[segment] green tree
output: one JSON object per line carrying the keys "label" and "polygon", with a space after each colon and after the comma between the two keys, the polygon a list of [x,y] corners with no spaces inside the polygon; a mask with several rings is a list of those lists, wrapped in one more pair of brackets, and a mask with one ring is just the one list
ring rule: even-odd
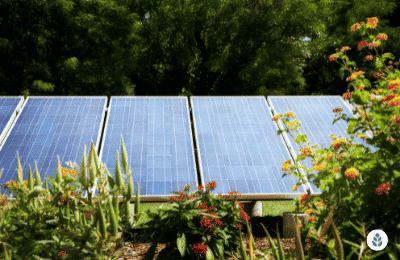
{"label": "green tree", "polygon": [[50,3],[36,0],[18,1],[7,1],[2,1],[0,31],[0,38],[2,65],[0,71],[0,76],[6,93],[11,95],[26,94],[43,95],[47,94],[56,95],[99,95],[110,94],[117,95],[126,94],[133,85],[126,76],[126,70],[130,65],[130,59],[120,59],[124,55],[133,56],[132,51],[138,51],[136,32],[140,26],[137,14],[127,13],[127,9],[111,1],[55,0]]}
{"label": "green tree", "polygon": [[[357,22],[366,22],[366,18],[377,17],[379,21],[377,30],[373,30],[373,34],[382,33],[388,34],[388,41],[385,43],[384,52],[392,52],[396,57],[396,61],[400,56],[400,50],[399,46],[400,38],[400,27],[394,23],[396,19],[399,9],[398,5],[394,1],[384,0],[372,1],[368,0],[364,1],[336,1],[332,0],[328,2],[328,15],[322,20],[326,29],[325,33],[306,35],[312,39],[307,45],[307,49],[313,54],[305,58],[304,76],[307,84],[306,91],[310,93],[320,93],[326,95],[342,95],[348,89],[348,83],[339,76],[339,71],[340,65],[335,62],[329,62],[329,56],[335,53],[337,48],[348,46],[352,49],[347,52],[349,59],[356,62],[358,69],[371,71],[371,65],[367,63],[364,59],[367,54],[365,51],[361,52],[357,50],[357,45],[361,40],[359,34],[351,32],[350,27]],[[367,75],[372,84],[375,80],[371,73]],[[389,23],[390,16],[393,22]],[[346,77],[350,75],[347,71]]]}

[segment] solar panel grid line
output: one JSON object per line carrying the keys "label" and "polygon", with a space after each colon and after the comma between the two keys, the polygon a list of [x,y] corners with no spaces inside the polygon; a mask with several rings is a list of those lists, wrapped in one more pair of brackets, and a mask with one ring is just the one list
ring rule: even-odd
{"label": "solar panel grid line", "polygon": [[[207,135],[203,132],[210,133],[213,126],[209,127],[204,127],[204,121],[210,121],[203,118],[211,118],[209,110],[207,109],[209,106],[217,108],[218,104],[205,101],[204,102],[200,101],[196,102],[196,100],[208,99],[213,100],[227,98],[227,101],[223,101],[225,107],[221,106],[219,102],[220,107],[227,109],[232,107],[231,106],[227,107],[226,104],[236,104],[231,117],[227,116],[225,121],[231,123],[231,118],[242,118],[245,124],[238,124],[237,131],[245,126],[247,131],[252,133],[241,139],[245,142],[248,142],[247,137],[251,137],[255,145],[256,144],[264,139],[267,135],[272,134],[273,138],[268,138],[269,142],[274,145],[274,156],[280,160],[284,158],[284,151],[286,148],[286,155],[291,155],[284,144],[282,137],[278,137],[277,133],[270,129],[272,123],[272,114],[264,97],[260,96],[232,97],[227,97],[191,97],[191,101],[193,114],[194,131],[196,136],[197,136],[196,141],[198,149],[200,174],[202,179],[205,183],[210,180],[210,173],[204,166],[209,167],[204,159],[207,158],[207,149],[204,151],[203,139]],[[255,174],[256,177],[266,176],[267,180],[263,178],[262,182],[270,188],[270,192],[273,188],[278,189],[270,194],[266,194],[265,191],[260,193],[250,192],[252,193],[245,192],[241,192],[243,200],[277,199],[291,199],[299,195],[301,190],[305,193],[304,185],[301,186],[298,191],[287,192],[295,185],[294,178],[287,178],[284,182],[277,172],[280,170],[271,154],[269,160],[265,153],[270,145],[266,144],[264,145],[256,146],[251,149],[256,154],[258,150],[259,155],[253,154],[244,157],[256,159],[262,164],[267,166],[256,166],[255,164],[247,165],[245,168],[243,162],[246,162],[247,158],[244,158],[243,155],[231,156],[239,161],[239,165],[241,166],[236,168],[241,170],[235,175],[249,178],[253,178]],[[235,99],[242,98],[242,107],[245,102],[243,100],[255,98],[259,100],[254,101],[245,103],[257,103],[249,106],[249,109],[245,109],[237,104],[238,102],[231,103],[229,98],[233,98]],[[268,126],[268,131],[264,129],[262,133],[257,133],[256,130],[264,128],[257,125],[261,123],[260,118],[265,121],[264,117],[268,117],[265,110],[269,110],[271,122],[262,122],[263,127]],[[244,143],[240,143],[238,146],[231,150],[232,152],[238,150],[244,151]],[[246,183],[253,186],[256,181],[246,180],[241,181],[239,185]],[[227,181],[230,192],[234,186],[234,182]],[[221,172],[224,172],[224,168],[219,168],[220,172],[214,173],[220,176]],[[217,181],[217,187],[214,192],[219,191],[218,188],[219,185],[221,190],[221,186]],[[251,144],[246,144],[246,148],[250,150]],[[270,179],[264,169],[268,169]],[[283,186],[286,192],[279,191]],[[291,181],[293,185],[288,186],[288,182]],[[256,185],[260,185],[260,180],[259,178]],[[237,111],[243,112],[241,117]],[[205,113],[206,110],[207,112],[203,117],[200,113]],[[226,195],[227,190],[221,193]],[[240,134],[235,137],[240,139]],[[216,117],[214,112],[212,116]],[[234,125],[232,129],[237,128]],[[265,157],[261,156],[263,152]],[[275,125],[276,130],[279,129]],[[249,170],[251,166],[253,170]],[[241,187],[243,191],[245,187]],[[268,187],[263,186],[264,189]],[[247,169],[244,172],[243,169]],[[277,186],[282,185],[282,187]],[[226,145],[225,141],[224,145]],[[229,154],[228,157],[230,159]]]}
{"label": "solar panel grid line", "polygon": [[[109,130],[112,125],[112,118],[115,118],[114,113],[114,108],[118,105],[117,98],[124,99],[134,106],[133,112],[128,119],[124,119],[129,123],[130,117],[135,122],[148,121],[144,127],[136,125],[133,127],[131,132],[133,142],[137,143],[140,139],[142,146],[140,153],[133,151],[132,148],[128,148],[129,144],[127,141],[131,136],[124,136],[124,142],[127,149],[128,159],[128,165],[135,163],[131,159],[135,156],[136,165],[134,165],[132,175],[135,188],[138,181],[140,184],[140,193],[141,201],[156,201],[161,199],[158,195],[163,197],[170,196],[172,191],[178,191],[179,186],[184,186],[183,182],[191,182],[191,192],[195,189],[197,178],[192,137],[190,127],[190,119],[187,98],[179,96],[153,97],[127,97],[112,97],[107,116],[99,160],[105,157],[104,151],[112,137],[107,135],[114,133]],[[111,166],[115,165],[115,155],[110,155],[102,161],[107,162],[110,158]],[[119,134],[119,145],[111,149],[121,150],[120,136]],[[184,153],[183,159],[178,157],[178,153]],[[156,194],[160,189],[165,191],[161,194]],[[138,144],[133,144],[129,147],[139,147]],[[145,167],[147,172],[142,172]],[[151,189],[149,184],[154,184]],[[185,112],[188,119],[185,120]],[[140,134],[143,138],[137,138]],[[179,176],[184,177],[180,181]],[[191,152],[192,156],[187,155]],[[173,157],[174,162],[170,161]],[[179,148],[184,151],[178,151]],[[109,173],[113,175],[114,171]],[[160,177],[164,179],[161,182]],[[149,142],[151,138],[151,145]]]}
{"label": "solar panel grid line", "polygon": [[[20,158],[24,180],[27,180],[28,165],[35,167],[34,161],[36,160],[41,179],[44,179],[44,173],[54,177],[56,173],[57,163],[55,156],[59,155],[60,159],[60,163],[64,163],[65,143],[72,148],[72,144],[66,142],[64,137],[58,145],[57,141],[59,140],[60,135],[57,136],[56,129],[66,120],[66,115],[62,116],[55,116],[56,112],[54,111],[56,107],[60,109],[64,104],[72,104],[75,99],[84,100],[83,104],[93,104],[98,100],[97,105],[103,102],[105,107],[107,98],[106,96],[75,97],[69,96],[37,96],[33,97],[28,97],[21,108],[15,120],[11,130],[7,134],[5,142],[0,148],[0,167],[6,168],[1,178],[2,185],[7,181],[16,179],[17,160],[16,155],[17,149]],[[38,140],[39,136],[43,141],[45,136],[51,137],[41,144]],[[40,157],[44,149],[48,153],[44,158]],[[85,124],[92,125],[92,128],[97,126],[93,125],[94,119]],[[88,113],[88,111],[79,111],[78,117],[83,113]],[[10,195],[7,190],[5,193],[3,187],[1,192]],[[64,153],[61,152],[61,147],[64,147]],[[90,138],[95,139],[92,132]],[[74,160],[80,157],[76,154]],[[46,172],[51,168],[51,172]]]}
{"label": "solar panel grid line", "polygon": [[[345,105],[343,111],[345,113],[350,117],[354,117],[351,110],[347,107],[343,99],[339,96],[307,96],[303,97],[295,96],[277,96],[275,97],[268,97],[268,100],[273,108],[280,113],[284,113],[288,111],[291,111],[295,113],[296,119],[301,118],[310,117],[310,115],[303,112],[309,106],[313,106],[309,103],[312,98],[312,103],[320,103],[325,105],[318,110],[311,112],[314,114],[320,114],[325,108],[326,116],[330,116],[333,123],[334,115],[332,110],[337,107],[341,107],[341,104]],[[330,145],[331,141],[326,142],[326,137],[321,133],[318,135],[325,138],[317,140],[313,137],[312,132],[306,132],[307,136],[308,136],[310,141],[315,141],[319,144],[326,144]],[[340,120],[335,125],[340,125],[332,132],[336,132],[338,136],[342,135],[347,134],[345,130],[346,124]],[[300,166],[311,166],[311,161],[309,157],[303,163],[299,163]],[[281,103],[277,100],[282,99],[293,98],[298,99],[294,102],[290,102],[288,99],[285,103]],[[323,192],[319,189],[312,183],[311,187],[314,193],[320,193]],[[291,149],[293,159],[296,159],[297,157],[296,153]],[[361,138],[355,138],[354,143],[360,143]],[[293,143],[292,146],[300,148],[299,144]],[[315,122],[304,122],[307,124],[315,125]],[[280,109],[276,109],[273,104],[274,102]],[[307,101],[307,105],[305,108],[302,104]],[[374,152],[375,147],[368,145]],[[300,106],[301,107],[300,112],[295,110]],[[326,148],[328,147],[319,146],[321,147],[316,149]],[[305,171],[301,170],[302,174],[305,174]],[[332,127],[328,129],[332,131]],[[283,126],[281,123],[280,125],[282,128]],[[323,132],[326,132],[325,128]],[[340,132],[340,135],[337,133]],[[322,99],[326,98],[326,100]],[[333,124],[330,126],[334,126]]]}
{"label": "solar panel grid line", "polygon": [[12,129],[13,124],[24,102],[24,96],[0,96],[0,107],[2,112],[0,112],[0,150],[5,140],[5,137],[10,129]]}

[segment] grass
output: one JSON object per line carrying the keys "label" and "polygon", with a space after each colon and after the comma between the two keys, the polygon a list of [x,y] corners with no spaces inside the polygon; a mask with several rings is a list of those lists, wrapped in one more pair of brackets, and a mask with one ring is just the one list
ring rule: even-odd
{"label": "grass", "polygon": [[[262,201],[263,206],[263,216],[283,216],[284,211],[285,212],[291,212],[295,210],[295,201]],[[141,203],[140,206],[140,211],[145,213],[139,220],[136,224],[136,228],[150,220],[146,212],[148,209],[152,212],[157,212],[161,206],[166,209],[170,208],[172,207],[170,203]]]}

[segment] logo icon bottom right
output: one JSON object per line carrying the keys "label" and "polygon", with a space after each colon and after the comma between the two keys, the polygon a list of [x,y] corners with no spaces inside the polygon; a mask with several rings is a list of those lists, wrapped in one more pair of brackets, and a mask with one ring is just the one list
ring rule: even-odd
{"label": "logo icon bottom right", "polygon": [[367,244],[369,248],[375,251],[380,251],[384,249],[387,246],[388,242],[388,238],[385,232],[381,230],[374,230],[370,232],[369,233],[367,237]]}

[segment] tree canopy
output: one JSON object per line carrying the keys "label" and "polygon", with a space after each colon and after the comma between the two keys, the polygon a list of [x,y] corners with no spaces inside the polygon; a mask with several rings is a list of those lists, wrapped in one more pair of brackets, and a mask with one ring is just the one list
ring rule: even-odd
{"label": "tree canopy", "polygon": [[[363,65],[362,56],[355,48],[360,39],[349,31],[350,26],[369,17],[380,18],[379,31],[387,34],[389,38],[385,50],[392,52],[398,58],[400,54],[400,29],[393,18],[398,5],[389,0],[363,1],[313,0],[309,1],[297,0],[165,0],[161,1],[149,0],[3,0],[0,9],[0,44],[2,95],[177,95],[181,94],[200,95],[235,95],[308,94],[312,93],[341,94],[346,91],[347,83],[339,77],[339,64],[327,62],[329,56],[342,46],[351,46],[353,56],[349,57],[358,64]],[[312,40],[306,44],[300,39],[306,35]]]}

